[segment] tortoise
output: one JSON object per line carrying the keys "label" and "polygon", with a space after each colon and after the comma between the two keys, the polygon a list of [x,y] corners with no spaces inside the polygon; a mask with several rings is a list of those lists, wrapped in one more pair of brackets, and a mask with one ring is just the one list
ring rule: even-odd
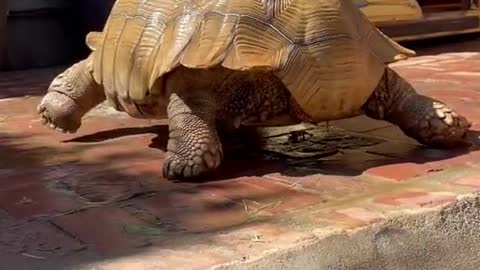
{"label": "tortoise", "polygon": [[186,179],[205,175],[219,167],[223,159],[223,151],[217,129],[224,126],[237,128],[244,125],[287,125],[303,122],[315,123],[361,115],[395,124],[408,136],[425,145],[434,147],[451,148],[465,144],[470,122],[441,101],[417,93],[411,84],[389,67],[390,63],[414,56],[415,52],[396,43],[375,27],[351,0],[117,0],[102,32],[92,32],[87,35],[86,42],[91,51],[87,58],[76,63],[54,78],[38,107],[43,123],[49,127],[64,132],[76,132],[80,126],[82,116],[97,105],[107,100],[111,106],[135,118],[159,119],[169,117],[169,136],[166,158],[163,165],[163,176],[169,179]]}

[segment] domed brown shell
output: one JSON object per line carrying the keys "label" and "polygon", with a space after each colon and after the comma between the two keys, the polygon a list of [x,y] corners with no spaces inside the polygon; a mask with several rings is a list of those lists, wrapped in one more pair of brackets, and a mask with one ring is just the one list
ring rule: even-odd
{"label": "domed brown shell", "polygon": [[93,50],[93,69],[95,81],[104,85],[106,91],[110,91],[123,98],[141,102],[158,78],[180,65],[192,68],[206,68],[219,65],[236,70],[248,70],[252,68],[265,68],[275,73],[288,88],[303,110],[317,121],[336,119],[355,115],[371,94],[382,76],[386,64],[415,53],[402,47],[381,33],[354,4],[352,0],[117,0],[102,33],[92,33],[86,41]]}

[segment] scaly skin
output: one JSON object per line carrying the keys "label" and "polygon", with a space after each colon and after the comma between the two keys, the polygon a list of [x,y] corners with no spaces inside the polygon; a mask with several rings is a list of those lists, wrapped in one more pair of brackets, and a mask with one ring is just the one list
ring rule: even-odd
{"label": "scaly skin", "polygon": [[257,72],[253,73],[229,71],[223,68],[206,70],[196,70],[180,68],[166,76],[167,80],[165,91],[170,98],[167,109],[170,132],[167,157],[164,164],[163,171],[164,177],[171,179],[188,178],[198,176],[213,171],[221,164],[223,157],[222,146],[217,133],[216,122],[237,128],[241,125],[258,124],[266,124],[270,121],[274,124],[286,125],[308,120],[305,115],[299,112],[298,107],[292,107],[293,99],[279,79],[269,72]]}
{"label": "scaly skin", "polygon": [[270,125],[285,125],[297,123],[301,121],[311,122],[310,118],[303,112],[290,94],[288,90],[276,76],[267,72],[258,72],[252,73],[240,72],[236,72],[228,76],[227,80],[216,90],[217,110],[217,120],[221,120],[223,125],[229,125],[237,128],[241,125],[260,125],[265,126]]}
{"label": "scaly skin", "polygon": [[164,177],[171,179],[191,178],[213,171],[221,164],[223,157],[223,149],[217,133],[216,123],[219,122],[223,125],[233,124],[236,128],[242,125],[261,123],[280,117],[282,124],[299,123],[304,115],[289,113],[290,101],[290,94],[277,77],[270,73],[262,72],[251,73],[245,72],[231,71],[221,68],[195,70],[184,68],[178,68],[166,76],[165,94],[169,97],[167,111],[170,131],[167,157],[164,163],[163,171]]}
{"label": "scaly skin", "polygon": [[[171,179],[179,179],[197,177],[213,171],[221,164],[223,157],[222,146],[218,137],[216,123],[227,124],[236,127],[243,124],[285,125],[301,122],[311,122],[310,117],[303,111],[280,81],[270,73],[251,73],[227,70],[220,68],[194,70],[180,67],[165,76],[163,82],[153,87],[164,87],[153,92],[161,93],[156,102],[149,105],[139,105],[127,100],[112,101],[119,110],[125,111],[134,117],[160,118],[168,115],[169,123],[169,136],[167,156],[164,162],[163,171],[164,177]],[[443,147],[452,147],[464,142],[465,135],[470,125],[464,117],[460,116],[441,102],[416,93],[413,87],[388,67],[385,74],[374,92],[363,108],[366,114],[372,118],[389,121],[399,126],[406,134],[427,145]],[[73,66],[55,79],[39,107],[39,111],[46,124],[61,131],[75,132],[80,125],[81,116],[105,99],[102,88],[94,82],[89,69],[88,59]]]}
{"label": "scaly skin", "polygon": [[42,123],[46,126],[57,131],[73,133],[77,131],[81,124],[81,118],[90,110],[105,100],[104,92],[102,87],[94,82],[90,69],[90,57],[68,68],[65,72],[58,75],[52,82],[49,87],[48,92],[42,100],[37,109],[42,119]]}
{"label": "scaly skin", "polygon": [[167,157],[164,163],[163,172],[164,177],[171,179],[188,178],[201,175],[218,167],[223,159],[223,152],[221,143],[219,139],[215,125],[215,111],[216,105],[214,100],[211,95],[205,94],[199,91],[190,94],[182,93],[173,93],[170,97],[170,101],[167,108],[169,123],[169,139],[167,147]]}
{"label": "scaly skin", "polygon": [[[266,123],[271,119],[273,124],[290,124],[308,120],[280,81],[270,73],[253,73],[231,71],[221,68],[194,70],[180,67],[165,76],[164,89],[153,92],[162,93],[157,102],[150,105],[142,105],[124,100],[110,100],[118,110],[125,111],[135,118],[160,118],[168,116],[169,122],[169,136],[167,156],[163,166],[164,177],[171,179],[191,178],[211,172],[221,164],[223,157],[223,151],[216,129],[217,121],[223,124],[234,123],[235,128],[242,124]],[[105,99],[103,88],[95,83],[89,70],[88,58],[71,67],[53,81],[46,96],[42,99],[39,110],[45,125],[61,131],[74,133],[80,126],[82,116]],[[161,82],[153,87],[160,87]]]}
{"label": "scaly skin", "polygon": [[471,125],[466,118],[460,115],[442,102],[432,98],[418,94],[411,85],[394,71],[387,67],[385,72],[380,82],[372,95],[363,107],[366,115],[375,119],[384,120],[388,121],[400,127],[405,134],[415,139],[422,144],[440,148],[450,148],[458,146],[466,146],[469,144],[466,140],[466,134]]}

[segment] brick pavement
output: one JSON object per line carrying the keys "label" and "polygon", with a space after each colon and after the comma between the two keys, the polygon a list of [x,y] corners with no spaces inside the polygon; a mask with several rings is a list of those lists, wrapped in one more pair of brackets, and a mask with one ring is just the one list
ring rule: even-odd
{"label": "brick pavement", "polygon": [[249,149],[243,145],[234,145],[227,154],[225,166],[214,178],[202,183],[180,183],[167,181],[160,176],[167,135],[165,121],[135,120],[103,107],[89,114],[77,135],[58,134],[42,127],[35,113],[35,107],[48,82],[59,69],[50,69],[0,74],[0,261],[11,269],[204,269],[232,262],[251,261],[273,252],[294,248],[339,230],[352,230],[381,223],[401,212],[405,215],[446,206],[459,198],[480,190],[480,142],[480,53],[451,53],[434,56],[423,56],[393,65],[395,69],[407,78],[423,93],[437,97],[449,103],[473,122],[470,138],[474,144],[469,151],[447,151],[422,147],[403,135],[395,126],[363,117],[334,121],[328,134],[321,127],[312,139],[327,136],[335,138],[336,144],[317,144],[313,150],[299,142],[288,149],[298,154],[318,154],[310,158],[301,159],[284,156],[285,152],[275,153]]}

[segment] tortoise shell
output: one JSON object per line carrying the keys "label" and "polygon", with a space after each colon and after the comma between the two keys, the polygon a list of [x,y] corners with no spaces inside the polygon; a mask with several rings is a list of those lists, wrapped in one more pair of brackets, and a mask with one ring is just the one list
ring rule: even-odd
{"label": "tortoise shell", "polygon": [[96,81],[104,86],[106,91],[115,91],[117,95],[135,102],[140,102],[154,90],[153,85],[157,79],[181,65],[190,68],[207,68],[218,66],[236,70],[264,69],[273,72],[286,86],[302,109],[316,121],[337,119],[356,115],[376,87],[384,71],[386,64],[415,54],[387,37],[377,29],[355,5],[352,0],[117,0],[102,33],[90,33],[86,42],[92,50],[93,72]]}

